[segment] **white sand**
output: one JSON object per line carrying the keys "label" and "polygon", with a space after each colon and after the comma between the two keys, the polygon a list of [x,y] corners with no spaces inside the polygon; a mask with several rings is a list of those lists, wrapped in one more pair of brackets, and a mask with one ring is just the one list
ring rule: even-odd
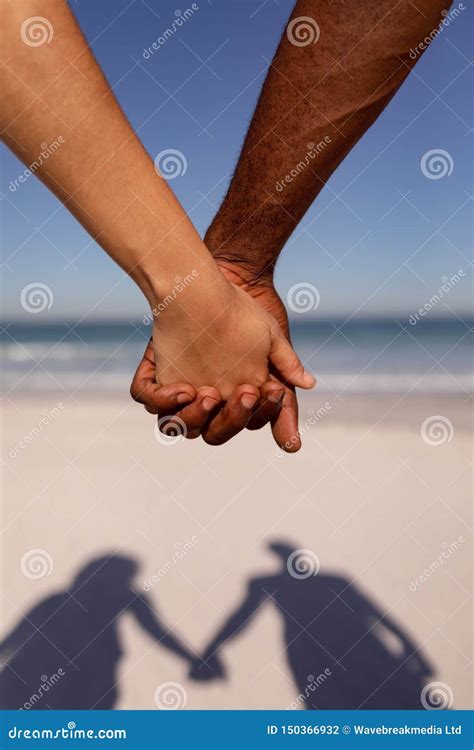
{"label": "white sand", "polygon": [[[89,397],[64,404],[64,408],[39,435],[30,437],[44,410],[51,411],[58,397],[45,395],[18,397],[6,405],[4,423],[5,475],[3,504],[3,635],[10,631],[22,615],[43,598],[66,587],[78,570],[92,558],[116,551],[137,559],[141,566],[135,586],[160,575],[147,597],[164,619],[193,648],[199,651],[242,597],[248,578],[278,571],[278,561],[265,547],[269,541],[283,538],[318,555],[322,574],[335,573],[354,583],[383,612],[389,612],[436,666],[435,678],[449,685],[457,709],[471,706],[470,565],[471,539],[468,418],[466,402],[451,400],[359,400],[332,406],[304,436],[304,449],[296,456],[279,456],[268,432],[244,433],[222,448],[210,448],[199,440],[166,447],[155,441],[152,418],[125,397],[102,400]],[[187,679],[185,665],[153,642],[128,613],[118,623],[124,653],[119,665],[118,708],[154,708],[154,689],[164,681],[179,681],[187,692],[187,708],[285,708],[298,694],[286,665],[282,623],[275,608],[267,604],[244,632],[223,649],[229,680],[198,684]],[[434,414],[450,419],[455,432],[451,440],[440,445],[427,445],[420,436],[421,421]],[[33,580],[22,574],[19,560],[33,547],[47,551],[55,565],[50,575]],[[426,582],[409,587],[456,539],[461,541]],[[197,540],[179,561],[175,551],[195,536]],[[318,409],[325,399],[311,397],[304,406]],[[17,447],[30,434],[29,445]],[[8,451],[16,446],[18,450],[13,459]]]}

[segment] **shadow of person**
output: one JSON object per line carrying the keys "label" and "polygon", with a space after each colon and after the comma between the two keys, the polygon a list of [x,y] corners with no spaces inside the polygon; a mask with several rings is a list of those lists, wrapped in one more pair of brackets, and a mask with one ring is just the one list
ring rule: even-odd
{"label": "shadow of person", "polygon": [[157,643],[190,662],[194,655],[165,627],[144,595],[133,589],[132,584],[138,569],[137,562],[130,557],[111,555],[93,560],[81,569],[68,590],[59,592],[43,600],[28,612],[0,644],[0,655],[3,666],[0,676],[0,708],[8,709],[113,709],[118,697],[117,667],[123,653],[118,632],[119,618],[126,613],[132,614],[141,626]]}
{"label": "shadow of person", "polygon": [[277,555],[282,565],[277,574],[251,578],[242,602],[228,618],[208,646],[200,662],[196,660],[190,674],[194,679],[209,680],[216,664],[222,677],[225,671],[219,657],[221,647],[248,627],[263,606],[268,603],[274,604],[283,621],[286,658],[299,695],[289,708],[326,709],[421,709],[420,694],[426,679],[432,674],[432,668],[420,650],[389,614],[383,612],[348,580],[343,577],[320,572],[318,559],[311,551],[299,549],[284,542],[276,541],[269,544],[269,549]]}

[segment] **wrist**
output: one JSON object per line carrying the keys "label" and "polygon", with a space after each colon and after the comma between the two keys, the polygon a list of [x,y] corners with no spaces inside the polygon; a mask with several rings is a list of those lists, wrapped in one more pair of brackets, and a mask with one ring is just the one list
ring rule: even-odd
{"label": "wrist", "polygon": [[226,251],[219,250],[213,256],[215,262],[221,273],[227,281],[248,291],[255,287],[265,287],[270,289],[274,289],[274,264],[269,268],[260,268],[252,262],[245,259],[236,251],[231,253]]}
{"label": "wrist", "polygon": [[[231,282],[240,286],[264,285],[273,287],[274,272],[279,251],[271,254],[263,255],[261,250],[262,242],[259,247],[254,247],[249,243],[234,239],[231,232],[223,234],[218,228],[211,225],[204,238],[204,242],[219,268]],[[230,236],[230,240],[225,238]]]}
{"label": "wrist", "polygon": [[231,302],[232,288],[219,269],[212,257],[208,256],[205,261],[200,261],[195,258],[193,263],[176,264],[173,272],[156,274],[152,269],[143,270],[140,286],[148,301],[154,318],[166,312],[167,321],[175,321],[178,326],[183,319],[188,317],[205,328],[211,320],[218,318]]}
{"label": "wrist", "polygon": [[157,243],[156,237],[163,233],[162,226],[146,226],[146,233],[124,253],[128,263],[123,267],[137,284],[146,298],[151,308],[169,304],[170,300],[179,299],[182,306],[186,306],[198,294],[206,290],[217,295],[227,285],[216,263],[201,239],[194,230],[186,233],[186,227],[179,226],[173,231],[168,230]]}

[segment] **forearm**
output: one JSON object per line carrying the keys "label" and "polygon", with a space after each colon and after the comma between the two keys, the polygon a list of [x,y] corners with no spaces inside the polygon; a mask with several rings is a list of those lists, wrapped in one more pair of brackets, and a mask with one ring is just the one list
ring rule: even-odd
{"label": "forearm", "polygon": [[[449,0],[419,0],[416,4],[408,0],[382,0],[372,3],[356,0],[328,4],[317,0],[297,0],[291,19],[308,16],[318,23],[307,26],[308,37],[296,20],[293,29],[287,26],[270,68],[227,195],[205,238],[206,245],[217,258],[238,264],[252,276],[271,276],[276,258],[295,227],[342,160],[376,119],[404,81],[419,55],[409,54],[423,38],[440,24],[442,10],[449,6]],[[311,38],[317,42],[298,46],[290,41],[289,36],[301,42]]]}
{"label": "forearm", "polygon": [[[3,93],[1,127],[5,142],[27,166],[35,164],[34,171],[59,198],[112,258],[137,282],[152,304],[167,294],[177,276],[185,276],[194,270],[205,276],[213,263],[206,249],[165,180],[158,175],[151,160],[132,130],[91,52],[66,3],[59,0],[23,0],[19,4],[3,0],[1,4],[2,26],[2,56],[1,81]],[[23,21],[45,13],[53,31],[51,41],[38,47],[25,43],[27,28],[21,33]],[[39,155],[46,144],[61,143],[45,161]]]}
{"label": "forearm", "polygon": [[195,656],[195,654],[183,646],[173,635],[170,631],[158,641],[163,646],[175,655],[180,657],[186,661],[191,662]]}
{"label": "forearm", "polygon": [[180,642],[170,629],[166,629],[156,614],[148,600],[143,595],[137,595],[132,603],[131,608],[143,630],[146,632],[159,643],[173,653],[189,661],[195,656]]}
{"label": "forearm", "polygon": [[247,623],[248,616],[244,616],[239,609],[237,612],[230,616],[213,638],[207,645],[204,654],[204,659],[209,659],[213,656],[217,655],[222,646],[230,641],[240,633],[241,628],[245,626]]}
{"label": "forearm", "polygon": [[221,647],[232,639],[240,634],[251,621],[262,602],[262,597],[260,591],[251,591],[240,605],[229,616],[207,645],[205,651],[205,658],[209,658],[217,653]]}

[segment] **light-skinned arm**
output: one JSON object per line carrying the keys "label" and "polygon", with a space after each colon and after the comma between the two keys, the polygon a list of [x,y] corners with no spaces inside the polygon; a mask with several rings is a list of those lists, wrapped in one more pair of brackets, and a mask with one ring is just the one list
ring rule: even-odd
{"label": "light-skinned arm", "polygon": [[[138,284],[153,310],[172,292],[178,275],[183,278],[193,273],[194,279],[177,300],[155,319],[153,333],[156,381],[166,386],[176,385],[174,406],[197,395],[195,388],[204,390],[202,402],[208,413],[240,386],[239,401],[248,421],[259,398],[259,387],[267,381],[270,364],[292,383],[308,388],[314,381],[304,370],[272,318],[261,310],[249,296],[225,280],[166,181],[158,175],[151,160],[128,123],[65,1],[22,0],[21,4],[1,0],[2,62],[0,75],[3,97],[0,121],[4,141],[27,166],[37,160],[43,142],[51,143],[62,136],[62,146],[35,171],[100,245]],[[37,46],[28,37],[28,20],[45,15],[52,33],[48,43]]]}

